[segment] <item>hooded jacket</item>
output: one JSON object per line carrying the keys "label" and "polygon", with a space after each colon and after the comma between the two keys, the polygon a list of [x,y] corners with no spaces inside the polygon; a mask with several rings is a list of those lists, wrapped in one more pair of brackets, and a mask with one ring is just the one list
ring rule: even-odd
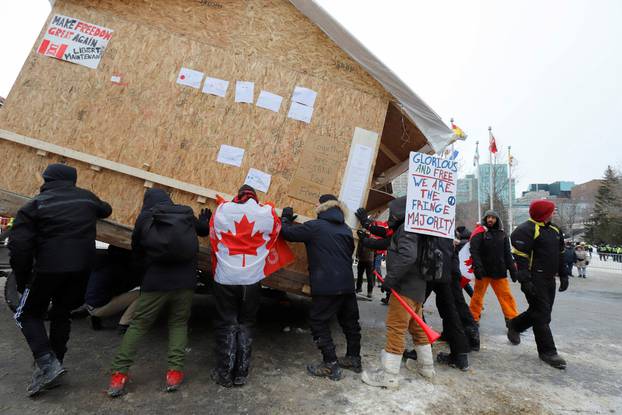
{"label": "hooded jacket", "polygon": [[25,284],[28,280],[34,264],[34,272],[50,274],[69,272],[89,271],[92,267],[95,259],[96,222],[98,218],[108,217],[112,211],[112,207],[87,190],[76,187],[77,173],[75,168],[61,164],[50,164],[43,173],[44,182],[38,195],[19,210],[9,237],[9,246],[11,258],[11,265],[20,283]]}
{"label": "hooded jacket", "polygon": [[311,291],[311,295],[334,295],[354,293],[354,277],[352,268],[354,248],[354,240],[351,229],[345,222],[345,214],[346,208],[338,201],[331,200],[320,205],[317,210],[317,219],[308,221],[303,224],[293,224],[286,220],[282,222],[281,236],[286,240],[292,242],[304,242],[307,253]]}
{"label": "hooded jacket", "polygon": [[[509,239],[503,229],[501,221],[497,213],[493,211],[487,211],[484,215],[481,222],[484,232],[477,233],[472,237],[470,245],[470,250],[473,261],[474,272],[477,278],[487,277],[488,278],[499,279],[506,278],[508,269],[513,274],[515,271],[515,266],[511,251]],[[497,220],[494,226],[491,228],[486,227],[486,218],[493,215]]]}
{"label": "hooded jacket", "polygon": [[392,201],[389,205],[389,226],[395,230],[390,243],[387,254],[387,271],[386,280],[393,286],[398,293],[411,299],[419,303],[423,303],[425,299],[426,289],[426,282],[417,265],[419,259],[418,254],[422,236],[416,233],[406,232],[404,227],[406,204],[406,197],[401,197]]}
{"label": "hooded jacket", "polygon": [[[138,262],[142,264],[143,276],[141,290],[146,292],[153,291],[169,291],[181,289],[194,289],[197,281],[197,257],[190,261],[178,263],[160,263],[150,260],[142,245],[144,232],[144,228],[153,214],[152,209],[158,206],[174,206],[169,196],[163,189],[151,188],[145,192],[142,210],[136,221],[132,235],[132,250]],[[198,236],[207,236],[209,232],[209,223],[201,222],[195,218],[195,228]]]}

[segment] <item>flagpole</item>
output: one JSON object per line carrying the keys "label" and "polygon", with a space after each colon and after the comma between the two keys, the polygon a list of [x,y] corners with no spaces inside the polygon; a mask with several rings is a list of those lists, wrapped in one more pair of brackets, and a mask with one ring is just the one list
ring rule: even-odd
{"label": "flagpole", "polygon": [[512,204],[513,200],[512,177],[512,165],[511,146],[508,146],[508,166],[509,182],[508,187],[509,185],[509,201],[508,205],[509,207],[508,212],[509,232],[512,232],[513,228],[513,223]]}
{"label": "flagpole", "polygon": [[478,221],[480,220],[482,216],[481,205],[480,193],[481,177],[480,169],[479,154],[478,146],[480,141],[476,141],[476,151],[477,159],[476,157],[477,171],[477,177],[478,181],[477,190],[477,210],[478,216],[477,214]]}
{"label": "flagpole", "polygon": [[493,154],[491,150],[490,144],[492,141],[492,127],[489,126],[488,131],[489,129],[489,182],[490,206],[490,210],[494,210],[493,197],[494,188],[493,177],[493,163],[492,154]]}

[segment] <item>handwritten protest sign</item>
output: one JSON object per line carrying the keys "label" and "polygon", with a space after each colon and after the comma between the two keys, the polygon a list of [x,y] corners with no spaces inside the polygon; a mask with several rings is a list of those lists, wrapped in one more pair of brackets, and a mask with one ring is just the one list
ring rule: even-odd
{"label": "handwritten protest sign", "polygon": [[38,49],[39,54],[74,63],[94,69],[96,69],[101,59],[113,32],[112,30],[85,22],[75,18],[60,15],[56,15],[52,17],[50,24],[45,33],[41,44]]}
{"label": "handwritten protest sign", "polygon": [[410,156],[408,177],[405,231],[454,239],[455,219],[457,170],[457,162],[426,154],[411,151]]}

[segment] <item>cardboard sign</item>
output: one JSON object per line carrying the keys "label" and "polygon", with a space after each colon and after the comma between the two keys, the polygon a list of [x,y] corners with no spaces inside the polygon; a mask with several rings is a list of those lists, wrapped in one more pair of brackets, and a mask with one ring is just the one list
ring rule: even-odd
{"label": "cardboard sign", "polygon": [[456,161],[444,159],[440,157],[411,151],[410,155],[407,190],[407,197],[405,230],[411,232],[447,238],[454,239],[456,199],[456,190],[458,166]]}
{"label": "cardboard sign", "polygon": [[38,49],[38,53],[42,55],[74,63],[94,69],[96,69],[101,59],[113,32],[112,30],[85,22],[75,18],[59,15],[54,15],[51,20],[50,24],[45,33],[41,44]]}

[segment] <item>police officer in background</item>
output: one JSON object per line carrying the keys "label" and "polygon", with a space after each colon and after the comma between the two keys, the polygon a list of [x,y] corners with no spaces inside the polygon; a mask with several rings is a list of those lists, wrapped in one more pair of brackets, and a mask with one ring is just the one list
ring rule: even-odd
{"label": "police officer in background", "polygon": [[510,321],[508,329],[522,332],[532,327],[540,359],[553,367],[560,369],[566,369],[566,361],[558,355],[552,333],[549,326],[556,290],[555,275],[559,276],[560,280],[559,292],[563,292],[569,287],[568,271],[564,263],[564,242],[563,233],[560,228],[550,222],[555,209],[555,203],[549,200],[536,200],[531,203],[529,210],[530,219],[517,227],[511,235],[513,251],[518,269],[516,277],[520,284],[529,306],[527,310]]}
{"label": "police officer in background", "polygon": [[[77,173],[75,168],[62,164],[50,164],[43,173],[44,182],[38,195],[19,210],[9,237],[10,262],[17,278],[18,290],[23,293],[15,318],[26,339],[35,359],[35,368],[32,381],[27,390],[29,397],[57,385],[59,377],[66,372],[62,365],[71,328],[70,311],[83,304],[86,287],[95,257],[96,222],[98,218],[108,217],[112,211],[111,206],[89,191],[76,187]],[[47,311],[50,321],[49,337],[44,324],[44,317]],[[48,312],[50,301],[53,305]]]}

